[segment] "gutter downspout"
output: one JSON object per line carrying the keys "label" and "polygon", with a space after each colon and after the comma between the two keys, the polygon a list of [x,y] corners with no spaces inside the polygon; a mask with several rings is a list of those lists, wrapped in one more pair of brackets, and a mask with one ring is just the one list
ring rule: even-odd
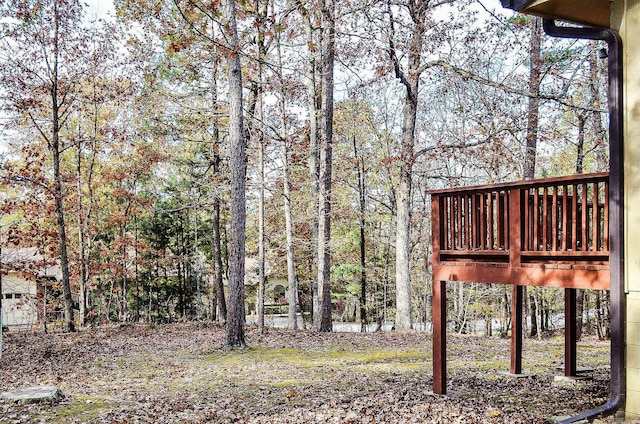
{"label": "gutter downspout", "polygon": [[623,79],[622,54],[622,42],[618,33],[612,29],[583,27],[559,27],[552,19],[544,19],[543,28],[549,36],[565,38],[575,38],[607,41],[608,47],[608,92],[610,163],[609,202],[609,229],[611,318],[611,360],[610,397],[605,404],[566,419],[561,423],[572,423],[587,419],[612,415],[620,408],[624,408],[625,398],[625,336],[624,249],[623,236],[624,226],[623,143],[623,98],[622,83]]}

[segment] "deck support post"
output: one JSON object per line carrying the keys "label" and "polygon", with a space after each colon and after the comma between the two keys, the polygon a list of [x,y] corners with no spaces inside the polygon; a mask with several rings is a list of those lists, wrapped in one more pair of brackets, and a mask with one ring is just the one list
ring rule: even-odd
{"label": "deck support post", "polygon": [[446,286],[445,281],[433,281],[432,311],[433,327],[433,339],[432,343],[433,353],[433,392],[442,395],[446,394],[446,299]]}
{"label": "deck support post", "polygon": [[522,323],[523,319],[523,286],[514,284],[512,287],[512,296],[511,349],[511,353],[510,374],[522,374],[522,357],[523,327]]}
{"label": "deck support post", "polygon": [[572,288],[565,288],[565,362],[565,376],[570,377],[575,377],[577,374],[577,345],[576,341],[577,337],[577,330],[576,319],[577,307],[576,296],[577,290]]}

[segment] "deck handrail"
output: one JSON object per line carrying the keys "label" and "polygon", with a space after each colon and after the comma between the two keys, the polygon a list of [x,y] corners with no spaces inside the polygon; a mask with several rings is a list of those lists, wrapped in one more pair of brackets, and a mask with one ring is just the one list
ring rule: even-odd
{"label": "deck handrail", "polygon": [[506,189],[519,187],[550,186],[559,183],[587,183],[606,179],[608,182],[609,172],[603,172],[601,173],[582,174],[576,175],[544,178],[527,180],[523,180],[511,182],[469,186],[463,186],[447,188],[427,190],[426,193],[433,195],[452,193],[452,192],[459,193],[490,190],[496,188]]}

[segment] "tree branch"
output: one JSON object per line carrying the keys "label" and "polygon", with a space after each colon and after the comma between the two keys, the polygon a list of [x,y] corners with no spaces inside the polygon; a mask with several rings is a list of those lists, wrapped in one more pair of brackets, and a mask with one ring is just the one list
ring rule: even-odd
{"label": "tree branch", "polygon": [[542,99],[556,102],[564,106],[574,109],[582,110],[586,111],[603,113],[607,111],[605,110],[588,106],[580,106],[552,94],[536,93],[503,84],[480,76],[469,71],[465,70],[441,60],[437,60],[424,65],[430,67],[439,66],[444,69],[448,70],[457,74],[462,77],[475,81],[484,85],[498,89],[508,93],[520,95],[525,97]]}
{"label": "tree branch", "polygon": [[387,0],[387,10],[389,17],[389,24],[390,32],[388,40],[389,43],[388,50],[389,57],[393,64],[395,75],[408,90],[410,90],[409,82],[403,72],[401,68],[399,60],[397,56],[394,39],[395,37],[395,30],[393,14],[391,10],[391,2]]}

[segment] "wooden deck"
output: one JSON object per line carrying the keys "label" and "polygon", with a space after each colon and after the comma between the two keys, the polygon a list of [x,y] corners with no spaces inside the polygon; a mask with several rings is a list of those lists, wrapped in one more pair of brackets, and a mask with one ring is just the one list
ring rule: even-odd
{"label": "wooden deck", "polygon": [[512,302],[512,348],[511,373],[521,374],[523,286],[565,287],[565,322],[566,326],[565,375],[576,376],[575,317],[575,289],[610,289],[609,244],[609,173],[592,174],[525,181],[513,183],[467,187],[431,191],[432,215],[432,244],[434,345],[434,393],[446,393],[446,281],[508,284],[513,285]]}

